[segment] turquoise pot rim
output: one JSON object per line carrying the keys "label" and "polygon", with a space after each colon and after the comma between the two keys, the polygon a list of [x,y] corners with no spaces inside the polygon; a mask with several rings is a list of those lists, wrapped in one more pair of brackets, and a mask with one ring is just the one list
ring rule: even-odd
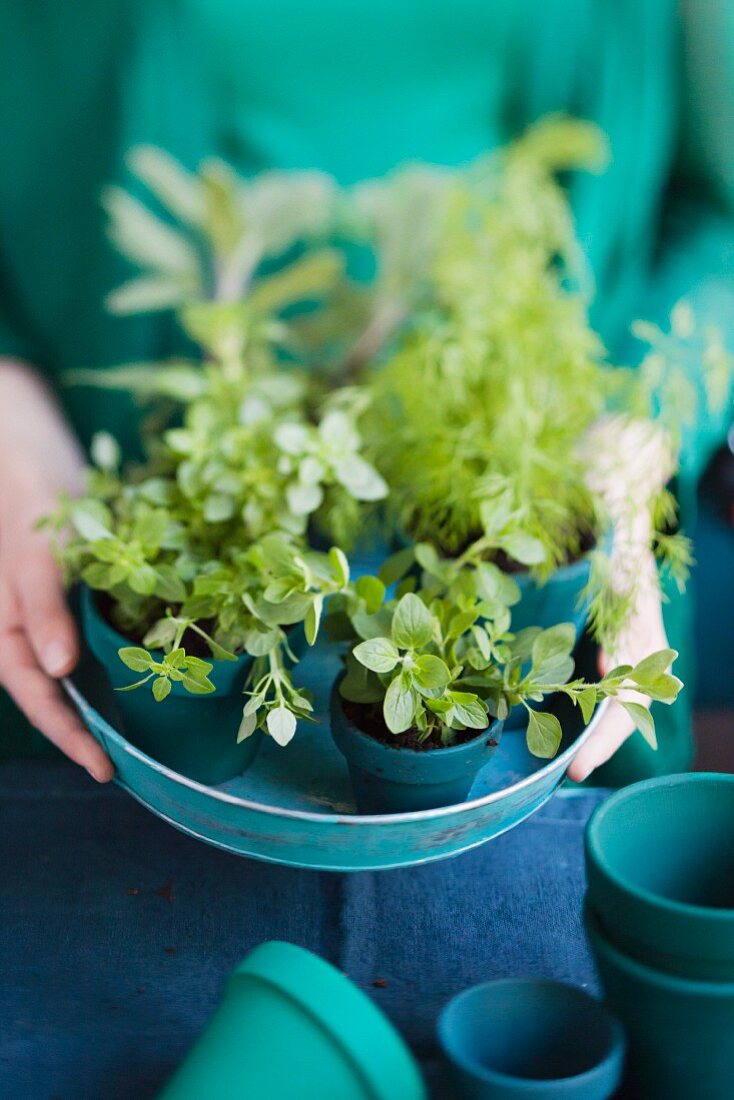
{"label": "turquoise pot rim", "polygon": [[623,953],[611,943],[600,927],[598,919],[587,899],[584,904],[583,917],[585,931],[595,953],[606,957],[616,967],[637,980],[653,986],[668,993],[688,996],[693,995],[706,997],[712,1000],[734,1000],[734,982],[725,982],[681,977],[649,966]]}
{"label": "turquoise pot rim", "polygon": [[[87,585],[81,585],[81,599],[83,612],[94,620],[94,628],[101,636],[106,644],[116,651],[123,647],[133,646],[136,644],[119,632],[100,612],[96,604],[95,591]],[[242,685],[235,686],[229,683],[220,684],[216,683],[218,676],[224,674],[225,679],[234,681],[237,676],[244,673],[244,669],[255,660],[250,654],[243,652],[236,655],[236,661],[217,660],[210,656],[212,671],[209,675],[215,684],[219,696],[241,691]],[[179,683],[172,683],[172,693],[190,700],[211,699],[211,694],[198,695],[190,693]],[[157,659],[163,659],[163,650],[143,646],[140,642],[140,648],[144,648]],[[90,648],[94,648],[90,641]]]}
{"label": "turquoise pot rim", "polygon": [[616,791],[593,812],[585,831],[584,844],[587,861],[593,865],[595,870],[618,890],[645,906],[657,911],[664,910],[680,918],[722,925],[734,923],[734,909],[715,908],[683,902],[668,898],[638,885],[611,867],[604,857],[602,840],[599,834],[609,814],[613,814],[620,805],[645,795],[647,791],[695,785],[703,787],[718,785],[730,787],[734,796],[734,774],[710,772],[691,772],[658,777],[641,781]]}
{"label": "turquoise pot rim", "polygon": [[[610,1074],[620,1076],[626,1049],[625,1033],[618,1019],[606,1008],[605,1004],[579,987],[549,979],[521,978],[503,978],[481,983],[464,990],[451,999],[442,1009],[438,1022],[438,1032],[441,1045],[446,1054],[461,1068],[483,1081],[519,1091],[535,1086],[539,1094],[568,1096]],[[570,991],[586,1009],[594,1011],[608,1024],[610,1031],[609,1047],[604,1057],[588,1069],[578,1074],[561,1078],[547,1079],[530,1078],[507,1074],[482,1064],[458,1049],[450,1034],[450,1014],[464,1002],[482,990],[519,987]]]}
{"label": "turquoise pot rim", "polygon": [[541,589],[551,584],[556,583],[560,584],[573,581],[589,571],[591,564],[591,555],[595,552],[596,547],[582,555],[573,562],[564,564],[554,569],[544,581],[538,581],[527,568],[520,571],[506,574],[518,584],[522,591],[534,586]]}
{"label": "turquoise pot rim", "polygon": [[[344,1052],[375,1100],[393,1100],[396,1072],[386,1081],[381,1065],[386,1050],[391,1068],[398,1066],[400,1094],[408,1100],[423,1100],[426,1096],[425,1084],[416,1062],[406,1043],[385,1015],[361,989],[334,966],[311,951],[285,941],[267,941],[254,949],[237,967],[229,979],[232,983],[244,978],[253,979],[286,995],[322,1027]],[[374,1039],[378,1031],[379,1049]]]}

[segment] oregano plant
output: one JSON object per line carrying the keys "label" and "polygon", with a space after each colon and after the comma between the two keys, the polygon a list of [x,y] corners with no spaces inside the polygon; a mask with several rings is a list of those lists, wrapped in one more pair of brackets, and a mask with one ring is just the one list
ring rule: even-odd
{"label": "oregano plant", "polygon": [[[350,641],[340,692],[343,699],[369,710],[378,708],[386,739],[409,731],[432,748],[453,745],[458,738],[485,730],[495,718],[505,719],[513,706],[522,705],[528,711],[527,744],[531,753],[541,758],[553,758],[561,744],[562,732],[557,716],[538,708],[553,695],[566,695],[580,710],[587,725],[601,700],[617,698],[648,742],[655,747],[655,726],[645,699],[673,703],[683,684],[669,670],[677,655],[673,649],[658,650],[635,666],[618,666],[593,683],[574,676],[575,628],[566,622],[544,630],[532,627],[515,634],[511,631],[511,607],[521,596],[515,582],[492,563],[440,559],[431,544],[418,544],[413,551],[403,551],[383,566],[382,582],[400,582],[392,595],[383,585],[381,601],[373,601],[371,612],[338,596],[333,604],[337,630]],[[414,555],[421,569],[418,577],[411,567]]]}

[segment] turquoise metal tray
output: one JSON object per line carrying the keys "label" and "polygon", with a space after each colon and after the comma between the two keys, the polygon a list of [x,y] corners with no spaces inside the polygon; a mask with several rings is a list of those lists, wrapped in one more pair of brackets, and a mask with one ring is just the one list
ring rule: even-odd
{"label": "turquoise metal tray", "polygon": [[[578,711],[562,699],[556,708],[564,733],[560,754],[549,763],[528,754],[523,731],[506,732],[494,757],[478,776],[467,802],[457,806],[398,815],[360,816],[356,814],[346,764],[331,740],[328,724],[328,694],[340,664],[333,648],[323,644],[308,653],[299,667],[299,682],[313,692],[319,725],[302,723],[293,742],[284,750],[267,738],[253,766],[242,776],[216,787],[208,787],[176,774],[132,746],[118,731],[113,697],[101,668],[88,655],[66,688],[89,729],[105,747],[117,770],[116,781],[148,809],[183,832],[235,854],[297,867],[338,871],[381,869],[414,865],[452,856],[488,841],[518,824],[545,803],[562,781],[568,764],[599,719],[601,707],[588,727],[583,729]],[[583,643],[576,662],[581,671],[594,668],[594,652]]]}

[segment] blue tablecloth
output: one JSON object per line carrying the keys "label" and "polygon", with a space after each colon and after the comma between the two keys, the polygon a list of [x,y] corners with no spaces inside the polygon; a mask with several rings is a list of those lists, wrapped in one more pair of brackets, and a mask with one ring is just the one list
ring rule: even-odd
{"label": "blue tablecloth", "polygon": [[582,842],[584,823],[605,792],[589,791],[559,794],[533,818],[502,837],[453,860],[412,869],[349,876],[296,870],[248,861],[205,846],[156,819],[116,787],[100,787],[66,763],[25,762],[0,765],[0,1096],[7,1100],[114,1100],[152,1097],[205,1024],[219,998],[225,976],[251,947],[266,939],[284,939],[306,946],[336,964],[373,997],[399,1028],[422,1063],[438,1097],[446,1097],[433,1033],[440,1008],[455,992],[480,981],[507,975],[548,976],[595,989],[595,977],[579,919],[584,884]]}

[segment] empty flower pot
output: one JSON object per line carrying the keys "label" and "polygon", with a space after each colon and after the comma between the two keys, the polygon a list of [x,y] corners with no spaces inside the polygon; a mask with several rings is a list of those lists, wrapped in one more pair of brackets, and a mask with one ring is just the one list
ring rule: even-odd
{"label": "empty flower pot", "polygon": [[425,1100],[426,1092],[419,1070],[405,1044],[376,1006],[340,972],[310,952],[287,943],[268,942],[255,949],[229,978],[223,1001],[196,1044],[161,1095],[160,1100],[338,1100]]}
{"label": "empty flower pot", "polygon": [[593,913],[587,906],[585,919],[587,935],[594,953],[607,1003],[625,1028],[629,1049],[625,1079],[628,1089],[624,1094],[646,1100],[721,1100],[732,1095],[734,1081],[734,983],[697,981],[672,975],[645,965],[618,950],[603,933]]}
{"label": "empty flower pot", "polygon": [[547,980],[509,979],[490,982],[465,991],[448,1003],[439,1020],[439,1041],[451,1065],[458,1094],[467,1100],[539,1100],[552,1097],[562,1100],[604,1100],[612,1095],[621,1081],[625,1047],[621,1027],[600,1002],[577,988]]}
{"label": "empty flower pot", "polygon": [[684,977],[715,981],[734,982],[734,776],[692,773],[648,780],[618,791],[597,809],[587,827],[585,845],[589,903],[606,937],[624,953],[649,966]]}
{"label": "empty flower pot", "polygon": [[[156,703],[149,684],[132,691],[115,692],[115,700],[127,739],[150,757],[179,774],[205,784],[217,784],[244,772],[255,758],[262,738],[261,730],[238,744],[237,735],[244,704],[242,689],[253,659],[245,653],[235,661],[214,661],[210,678],[216,686],[216,692],[206,695],[192,695],[179,683],[173,683],[169,697]],[[90,649],[104,669],[113,688],[127,687],[140,677],[124,665],[118,655],[119,648],[133,644],[113,628],[99,613],[91,589],[82,590],[82,613],[85,636]]]}
{"label": "empty flower pot", "polygon": [[331,730],[335,743],[347,761],[358,811],[364,814],[389,814],[426,810],[465,802],[478,771],[490,760],[498,745],[504,723],[497,721],[468,742],[448,747],[422,750],[393,746],[378,740],[363,731],[351,721],[345,712],[339,689],[340,677],[334,684],[331,697]]}

